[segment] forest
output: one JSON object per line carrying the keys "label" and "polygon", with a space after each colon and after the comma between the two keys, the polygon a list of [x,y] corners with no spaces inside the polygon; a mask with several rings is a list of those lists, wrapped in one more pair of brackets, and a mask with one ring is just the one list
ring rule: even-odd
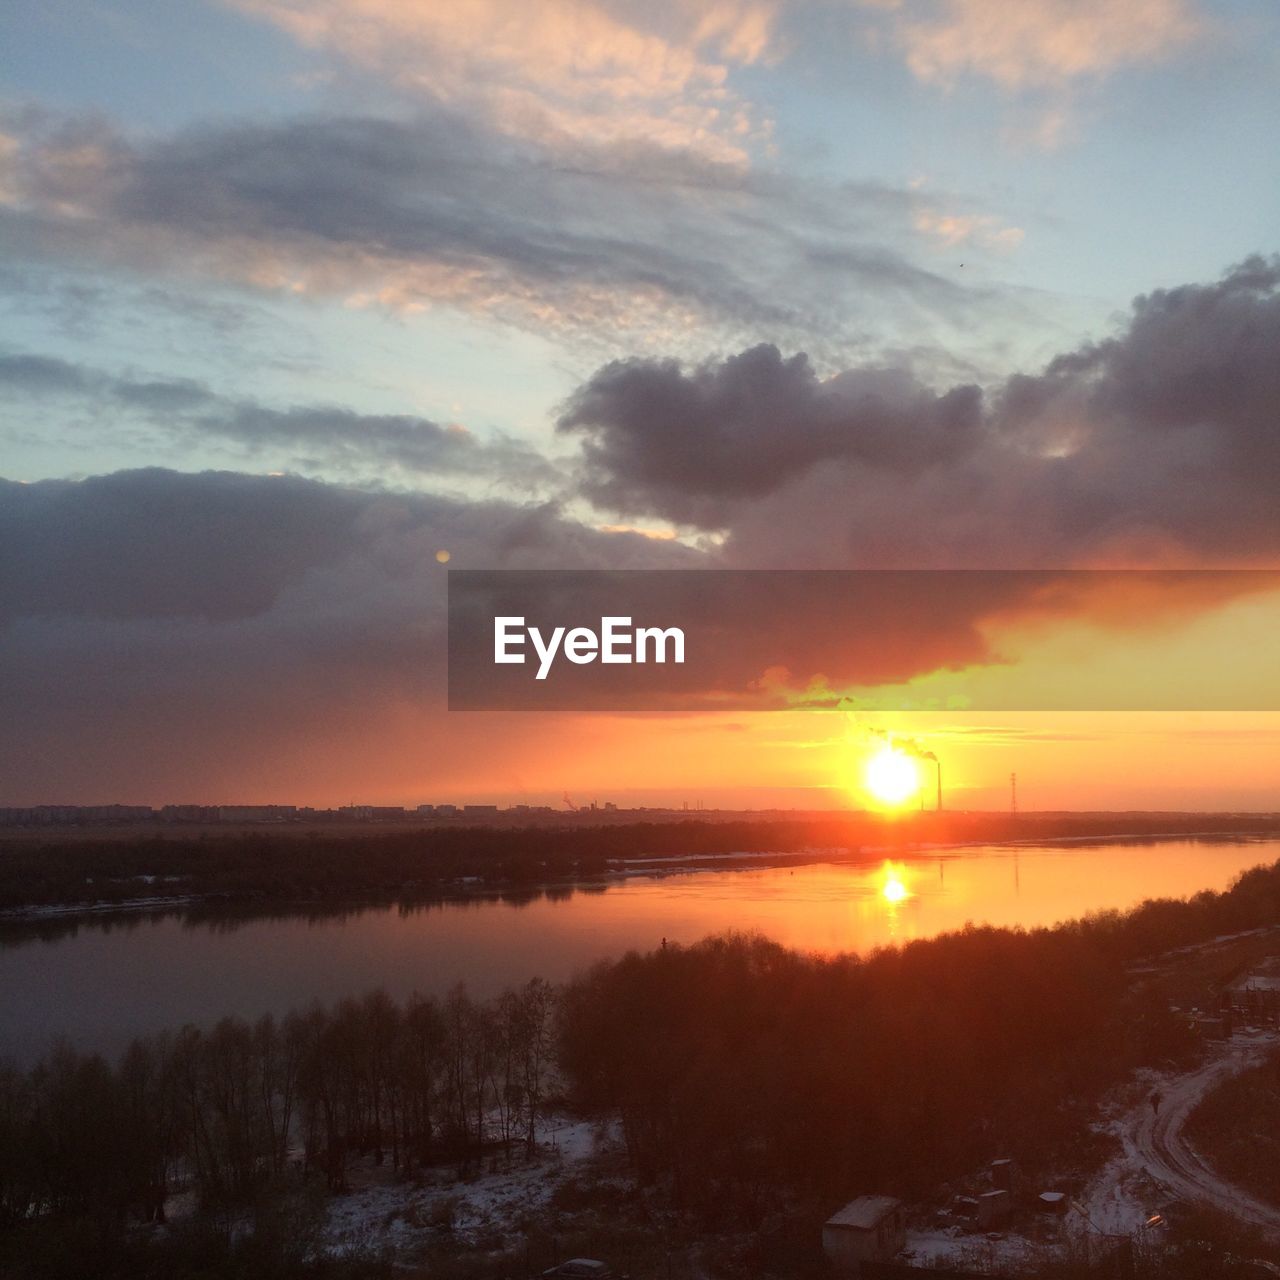
{"label": "forest", "polygon": [[[406,1178],[446,1160],[463,1169],[492,1153],[528,1151],[550,1099],[587,1117],[620,1121],[635,1182],[706,1227],[755,1225],[778,1203],[830,1208],[863,1191],[927,1197],[942,1182],[996,1156],[1011,1156],[1032,1169],[1061,1159],[1080,1139],[1103,1091],[1134,1066],[1192,1052],[1185,1023],[1145,992],[1136,961],[1196,942],[1280,923],[1279,863],[1247,872],[1231,889],[1030,931],[976,928],[859,957],[806,955],[755,936],[731,934],[602,963],[558,990],[537,979],[492,1001],[474,1002],[461,988],[446,998],[395,1003],[382,993],[249,1023],[234,1019],[140,1039],[115,1063],[62,1046],[30,1069],[0,1069],[0,1273],[27,1277],[77,1274],[29,1261],[90,1237],[97,1255],[130,1259],[118,1274],[149,1274],[136,1255],[139,1224],[163,1222],[176,1187],[190,1187],[223,1252],[248,1239],[225,1226],[247,1215],[278,1243],[302,1230],[281,1230],[278,1205],[341,1191],[354,1159],[387,1163]],[[319,1274],[338,1265],[314,1251],[288,1259],[278,1249],[264,1274]]]}
{"label": "forest", "polygon": [[552,1066],[555,993],[546,982],[536,979],[489,1002],[474,1002],[459,988],[442,1001],[416,997],[400,1006],[378,990],[361,999],[250,1023],[227,1017],[206,1031],[191,1027],[134,1041],[116,1065],[62,1045],[29,1071],[0,1068],[0,1241],[0,1264],[51,1223],[89,1223],[116,1241],[129,1222],[164,1224],[173,1188],[190,1183],[209,1221],[279,1203],[273,1192],[311,1186],[332,1194],[344,1191],[350,1161],[364,1156],[403,1175],[448,1159],[463,1173],[489,1149],[532,1148]]}
{"label": "forest", "polygon": [[978,927],[857,958],[803,955],[759,937],[729,935],[604,963],[569,985],[562,996],[560,1062],[583,1109],[619,1115],[638,1178],[663,1180],[677,1202],[752,1220],[762,1216],[781,1186],[818,1200],[838,1200],[849,1188],[917,1197],[947,1178],[1000,1156],[1014,1157],[1023,1167],[1043,1166],[1078,1142],[1101,1092],[1134,1066],[1183,1055],[1193,1046],[1184,1022],[1129,976],[1132,961],[1195,941],[1280,920],[1280,868],[1251,872],[1227,895],[1203,894],[1188,903],[1152,902],[1128,914],[1107,913],[1066,925],[1028,931]]}

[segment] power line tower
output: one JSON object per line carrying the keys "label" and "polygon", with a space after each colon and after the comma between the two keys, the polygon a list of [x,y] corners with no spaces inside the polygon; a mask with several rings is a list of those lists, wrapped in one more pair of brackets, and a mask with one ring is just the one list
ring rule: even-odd
{"label": "power line tower", "polygon": [[1010,812],[1011,816],[1016,816],[1018,812],[1017,783],[1017,777],[1016,772],[1010,774]]}

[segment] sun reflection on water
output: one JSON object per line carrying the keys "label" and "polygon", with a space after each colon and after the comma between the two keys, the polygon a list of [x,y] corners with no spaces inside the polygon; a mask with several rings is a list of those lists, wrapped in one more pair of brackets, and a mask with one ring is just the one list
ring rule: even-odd
{"label": "sun reflection on water", "polygon": [[891,862],[886,860],[878,875],[880,897],[891,906],[895,906],[911,897],[912,893],[908,886],[909,872],[904,864]]}

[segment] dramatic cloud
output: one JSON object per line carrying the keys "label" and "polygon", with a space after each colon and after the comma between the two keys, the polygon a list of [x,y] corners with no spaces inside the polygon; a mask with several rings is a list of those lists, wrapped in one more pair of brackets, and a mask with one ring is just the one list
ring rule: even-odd
{"label": "dramatic cloud", "polygon": [[269,608],[287,584],[346,555],[366,502],[353,493],[289,477],[268,478],[219,473],[191,476],[148,469],[74,482],[43,481],[32,485],[0,481],[0,620],[11,622],[20,617],[91,616],[105,618],[184,617],[223,621],[252,616]]}
{"label": "dramatic cloud", "polygon": [[169,797],[187,791],[224,797],[341,784],[356,758],[404,784],[404,771],[441,770],[466,750],[495,763],[520,752],[521,734],[513,729],[497,744],[485,725],[459,726],[445,739],[432,735],[431,720],[443,707],[445,571],[435,553],[447,549],[456,563],[497,567],[663,567],[698,562],[686,548],[629,534],[601,534],[565,518],[554,507],[367,492],[292,478],[147,470],[72,482],[0,483],[0,666],[4,671],[0,763],[10,801],[32,803],[67,794]]}
{"label": "dramatic cloud", "polygon": [[[586,528],[553,507],[370,492],[287,477],[147,470],[72,482],[0,483],[0,663],[5,673],[0,759],[9,799],[17,803],[57,800],[60,796],[162,800],[184,795],[229,800],[377,785],[401,796],[421,789],[421,780],[483,770],[485,785],[518,787],[520,770],[558,750],[574,755],[594,730],[550,717],[453,718],[444,732],[445,577],[436,553],[449,550],[452,566],[522,569],[704,569],[725,564],[722,553]],[[1119,628],[1150,617],[1152,602],[1191,612],[1257,588],[1256,584],[1195,580],[1154,597],[1120,584],[1043,574],[1020,579],[978,573],[946,576],[930,587],[871,574],[858,592],[832,591],[821,575],[777,575],[763,617],[755,595],[735,589],[731,575],[680,574],[674,602],[694,619],[714,661],[689,668],[689,688],[676,687],[677,705],[704,708],[785,703],[797,693],[818,706],[835,701],[837,680],[882,680],[994,658],[991,627],[1004,619],[1092,616]],[[529,609],[546,609],[554,577],[538,573]],[[674,600],[666,586],[650,603],[669,608]]]}
{"label": "dramatic cloud", "polygon": [[458,425],[441,425],[413,415],[362,414],[335,406],[293,406],[283,410],[219,395],[194,380],[149,380],[112,376],[55,358],[30,355],[0,355],[0,396],[25,396],[29,402],[52,397],[84,400],[102,417],[116,411],[131,421],[142,420],[188,444],[233,442],[254,453],[289,459],[293,466],[370,472],[384,477],[389,469],[414,477],[468,477],[504,481],[511,489],[543,489],[557,480],[554,468],[530,447],[501,436],[483,441]]}
{"label": "dramatic cloud", "polygon": [[1274,563],[1280,556],[1280,427],[1280,260],[1250,259],[1215,283],[1158,291],[1137,300],[1128,324],[1117,337],[1058,357],[1039,376],[1016,375],[984,399],[976,387],[960,386],[938,396],[892,370],[852,370],[821,383],[802,356],[785,359],[768,347],[687,371],[673,362],[635,360],[606,366],[568,402],[560,427],[584,435],[584,489],[595,501],[634,516],[648,513],[724,532],[732,561],[752,565],[956,565]]}
{"label": "dramatic cloud", "polygon": [[1103,431],[1134,431],[1165,438],[1194,432],[1232,469],[1276,468],[1280,455],[1280,260],[1254,257],[1231,271],[1219,283],[1158,290],[1137,299],[1124,334],[1056,358],[1039,377],[1010,378],[1001,405],[1003,417],[1014,426],[1021,420],[1052,421],[1083,409],[1084,418]]}
{"label": "dramatic cloud", "polygon": [[455,115],[433,110],[409,120],[338,117],[198,130],[136,143],[98,120],[64,120],[28,110],[11,121],[12,149],[4,159],[0,224],[12,254],[227,281],[286,294],[314,295],[404,311],[443,306],[597,344],[613,335],[703,343],[765,333],[831,343],[866,341],[866,309],[875,305],[878,339],[910,333],[918,343],[939,327],[955,333],[998,314],[994,294],[958,285],[908,260],[922,195],[875,185],[807,186],[637,144],[582,150],[572,163],[536,145],[504,139]]}
{"label": "dramatic cloud", "polygon": [[[290,592],[305,594],[317,607],[323,599],[314,580],[328,574],[345,583],[367,578],[384,586],[403,578],[406,600],[430,582],[436,585],[416,601],[417,609],[436,609],[443,582],[435,551],[447,550],[465,563],[494,567],[536,567],[563,562],[579,567],[672,566],[697,559],[688,549],[629,534],[602,534],[563,517],[553,506],[459,501],[430,496],[371,492],[287,476],[269,477],[227,472],[181,473],[149,468],[75,481],[42,481],[27,485],[0,480],[0,597],[4,618],[88,616],[123,619],[187,618],[228,622],[267,613]],[[331,597],[357,613],[362,609],[345,588]]]}
{"label": "dramatic cloud", "polygon": [[773,0],[669,0],[641,5],[620,0],[474,0],[437,4],[400,0],[229,0],[235,8],[271,21],[307,46],[323,50],[423,98],[442,100],[482,115],[504,132],[554,143],[639,141],[697,151],[719,160],[741,163],[749,146],[767,134],[767,126],[726,83],[730,66],[756,63],[768,54],[775,8]]}
{"label": "dramatic cloud", "polygon": [[728,508],[718,500],[752,498],[773,490],[822,462],[846,461],[910,472],[954,458],[970,449],[980,422],[980,391],[975,387],[956,388],[939,398],[902,371],[852,370],[822,383],[803,354],[784,360],[776,347],[765,345],[685,374],[676,361],[618,361],[605,367],[574,395],[558,422],[560,431],[585,433],[586,493],[599,504],[630,515],[648,511],[686,523],[718,526]]}

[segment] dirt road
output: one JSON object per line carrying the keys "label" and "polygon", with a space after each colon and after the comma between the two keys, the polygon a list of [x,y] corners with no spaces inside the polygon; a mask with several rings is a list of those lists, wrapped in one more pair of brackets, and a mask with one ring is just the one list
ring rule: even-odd
{"label": "dirt road", "polygon": [[1238,1032],[1203,1065],[1185,1074],[1150,1078],[1150,1088],[1162,1096],[1157,1113],[1146,1098],[1115,1121],[1114,1130],[1122,1141],[1124,1154],[1106,1168],[1081,1201],[1081,1207],[1100,1229],[1132,1231],[1155,1205],[1152,1194],[1160,1190],[1177,1198],[1199,1202],[1265,1230],[1280,1240],[1280,1210],[1250,1196],[1215,1173],[1192,1148],[1184,1133],[1186,1121],[1200,1100],[1226,1079],[1260,1062],[1269,1050],[1280,1044],[1280,1034],[1273,1032]]}

